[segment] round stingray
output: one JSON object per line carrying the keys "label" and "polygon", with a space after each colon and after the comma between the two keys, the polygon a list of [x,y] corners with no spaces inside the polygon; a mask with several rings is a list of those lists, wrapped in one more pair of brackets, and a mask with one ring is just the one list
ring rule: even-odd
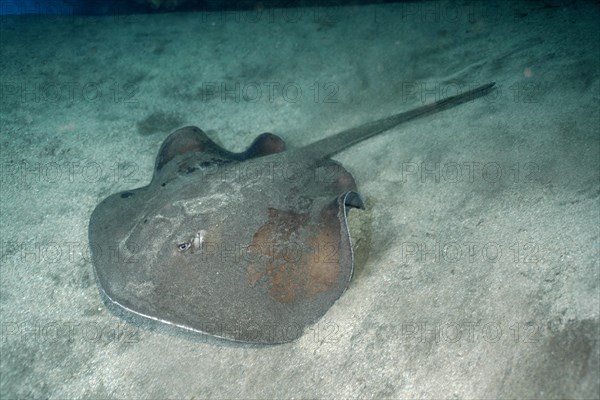
{"label": "round stingray", "polygon": [[231,340],[256,343],[282,343],[298,338],[307,326],[318,321],[346,289],[353,273],[353,257],[346,219],[348,207],[364,207],[351,174],[329,157],[347,147],[408,121],[445,110],[488,94],[493,88],[494,82],[436,102],[347,130],[292,151],[285,151],[284,141],[270,133],[261,134],[244,153],[232,153],[217,145],[195,126],[178,129],[165,140],[157,157],[153,179],[148,186],[111,195],[98,205],[91,216],[89,231],[92,260],[101,290],[114,305],[128,311],[165,323]]}

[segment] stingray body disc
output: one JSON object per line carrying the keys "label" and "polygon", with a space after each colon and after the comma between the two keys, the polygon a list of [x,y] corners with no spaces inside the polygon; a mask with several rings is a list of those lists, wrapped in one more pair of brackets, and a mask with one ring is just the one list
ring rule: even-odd
{"label": "stingray body disc", "polygon": [[[236,179],[236,162],[223,167],[218,177],[198,168],[164,182],[157,178],[147,187],[112,195],[99,204],[91,215],[89,234],[93,263],[99,284],[109,301],[126,311],[186,329],[236,341],[267,344],[288,342],[301,336],[306,327],[318,321],[346,289],[353,273],[352,250],[346,222],[347,206],[362,207],[361,199],[353,190],[355,181],[340,165],[329,160],[320,162],[318,168],[330,167],[335,169],[334,180],[314,178],[315,165],[298,164],[293,173]],[[263,168],[268,158],[244,161],[245,166]]]}

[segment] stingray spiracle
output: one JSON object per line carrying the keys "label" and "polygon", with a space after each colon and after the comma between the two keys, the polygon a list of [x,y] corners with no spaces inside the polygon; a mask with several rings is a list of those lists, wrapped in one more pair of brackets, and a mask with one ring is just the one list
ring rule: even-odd
{"label": "stingray spiracle", "polygon": [[177,247],[178,251],[182,252],[186,252],[191,249],[191,252],[194,253],[194,250],[201,250],[206,237],[206,230],[199,230],[195,235],[195,236],[188,241],[178,244]]}

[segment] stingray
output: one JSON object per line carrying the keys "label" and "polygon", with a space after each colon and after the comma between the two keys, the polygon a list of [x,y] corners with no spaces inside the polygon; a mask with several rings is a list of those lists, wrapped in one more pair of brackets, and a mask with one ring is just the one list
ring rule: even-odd
{"label": "stingray", "polygon": [[297,338],[321,318],[348,287],[355,267],[346,213],[353,208],[365,208],[352,174],[329,157],[352,145],[411,120],[445,110],[489,93],[495,83],[491,83],[451,97],[335,134],[300,148],[287,150],[283,139],[271,133],[263,133],[242,153],[231,152],[216,144],[199,128],[192,126],[180,128],[169,135],[159,150],[151,182],[147,186],[114,194],[103,200],[92,213],[89,225],[89,240],[96,279],[108,307],[202,334],[242,342],[268,344],[288,342]]}

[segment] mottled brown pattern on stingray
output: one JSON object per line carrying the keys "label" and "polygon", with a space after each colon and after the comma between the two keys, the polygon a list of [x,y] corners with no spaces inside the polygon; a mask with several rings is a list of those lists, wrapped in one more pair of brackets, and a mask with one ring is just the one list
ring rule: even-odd
{"label": "mottled brown pattern on stingray", "polygon": [[340,240],[337,218],[334,208],[329,207],[323,210],[318,222],[311,224],[309,215],[269,208],[269,220],[254,235],[253,240],[248,249],[267,258],[266,263],[251,263],[247,268],[248,280],[251,285],[255,285],[260,279],[266,279],[270,287],[271,296],[280,303],[290,303],[308,297],[312,297],[334,286],[340,271],[339,258],[336,248]]}

